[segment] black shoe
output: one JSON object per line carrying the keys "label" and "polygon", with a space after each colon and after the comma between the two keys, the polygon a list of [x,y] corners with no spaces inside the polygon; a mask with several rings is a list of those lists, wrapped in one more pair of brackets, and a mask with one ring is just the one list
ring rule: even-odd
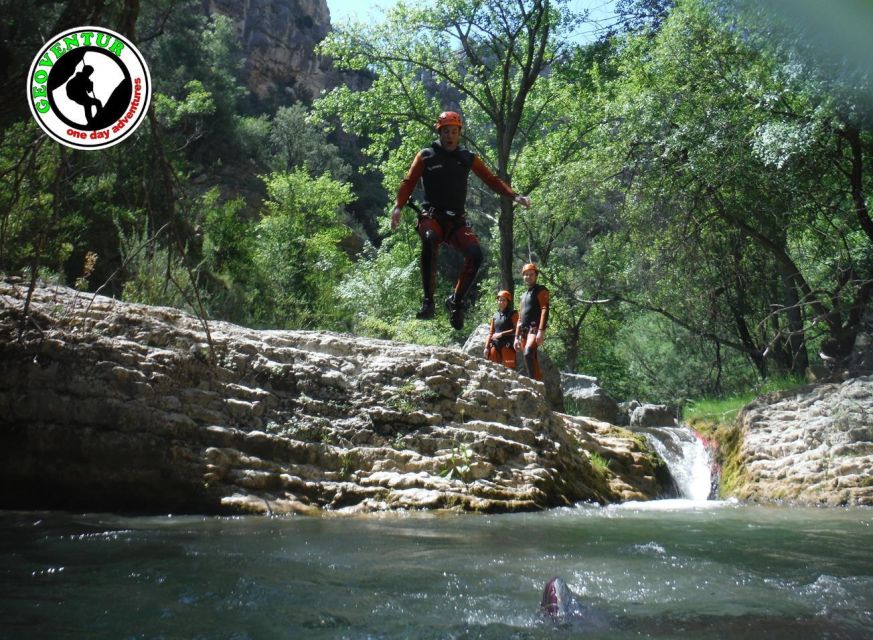
{"label": "black shoe", "polygon": [[424,298],[422,304],[421,308],[416,314],[416,319],[429,319],[433,318],[435,311],[434,301],[432,299]]}
{"label": "black shoe", "polygon": [[463,328],[464,322],[464,315],[463,302],[454,302],[454,296],[448,296],[445,301],[445,305],[450,318],[450,323],[454,329],[459,330]]}

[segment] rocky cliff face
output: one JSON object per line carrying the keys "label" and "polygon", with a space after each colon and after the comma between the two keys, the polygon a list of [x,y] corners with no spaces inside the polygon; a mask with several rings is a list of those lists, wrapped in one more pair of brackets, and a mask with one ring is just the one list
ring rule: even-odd
{"label": "rocky cliff face", "polygon": [[0,285],[0,507],[209,512],[369,511],[415,508],[450,508],[488,512],[539,509],[589,500],[602,503],[659,496],[659,463],[630,432],[593,420],[565,416],[550,410],[538,383],[461,352],[316,332],[257,331],[219,322],[209,323],[210,335],[196,318],[176,310],[132,305],[55,286],[35,290],[29,320],[22,321],[26,287],[8,280]]}
{"label": "rocky cliff face", "polygon": [[840,383],[823,384],[761,398],[744,409],[739,418],[739,440],[733,461],[735,484],[731,492],[741,499],[776,500],[818,505],[873,505],[873,377],[859,377]]}
{"label": "rocky cliff face", "polygon": [[208,13],[229,16],[236,25],[240,42],[246,55],[246,73],[248,89],[263,100],[277,93],[291,94],[294,99],[309,101],[323,90],[338,85],[341,79],[328,60],[316,55],[313,49],[331,31],[330,16],[326,0],[205,0],[204,5]]}

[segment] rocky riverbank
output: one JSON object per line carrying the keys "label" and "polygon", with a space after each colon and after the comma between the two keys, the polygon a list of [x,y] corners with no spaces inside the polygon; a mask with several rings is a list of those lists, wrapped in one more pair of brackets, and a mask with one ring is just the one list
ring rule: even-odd
{"label": "rocky riverbank", "polygon": [[[61,287],[39,287],[33,292],[28,319],[22,316],[28,289],[18,280],[0,281],[0,508],[60,508],[90,510],[211,513],[358,512],[410,509],[450,509],[488,512],[542,509],[585,501],[604,503],[660,498],[671,484],[664,467],[638,434],[600,419],[569,416],[554,410],[555,398],[543,385],[460,350],[423,347],[338,334],[300,331],[257,331],[219,322],[205,323],[179,310],[130,304]],[[722,497],[819,505],[873,505],[873,376],[811,386],[761,398],[744,409],[726,441]],[[590,397],[577,397],[580,406],[591,405]]]}
{"label": "rocky riverbank", "polygon": [[820,384],[761,397],[743,410],[738,418],[732,450],[728,457],[726,488],[729,494],[745,500],[776,501],[813,505],[873,505],[873,376],[852,378],[841,382]]}
{"label": "rocky riverbank", "polygon": [[256,331],[220,322],[205,323],[182,311],[126,303],[61,287],[39,287],[34,291],[27,319],[22,315],[28,288],[18,281],[0,282],[0,507],[169,512],[359,512],[404,509],[451,509],[490,512],[541,509],[583,501],[605,503],[656,498],[665,490],[663,468],[637,435],[595,419],[570,417],[550,410],[541,384],[458,350],[422,347],[336,334],[299,331]]}

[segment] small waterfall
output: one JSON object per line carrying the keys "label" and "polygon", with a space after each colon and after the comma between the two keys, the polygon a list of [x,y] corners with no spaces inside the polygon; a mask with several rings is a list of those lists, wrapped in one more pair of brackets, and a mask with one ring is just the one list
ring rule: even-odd
{"label": "small waterfall", "polygon": [[681,426],[644,428],[638,430],[646,435],[650,445],[664,460],[676,485],[679,497],[695,501],[707,501],[712,493],[712,467],[710,455],[700,438],[688,427]]}

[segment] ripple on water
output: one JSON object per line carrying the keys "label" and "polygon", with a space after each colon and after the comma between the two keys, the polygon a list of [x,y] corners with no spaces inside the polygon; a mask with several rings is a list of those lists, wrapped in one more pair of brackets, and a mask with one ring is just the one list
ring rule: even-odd
{"label": "ripple on water", "polygon": [[0,574],[0,590],[15,596],[0,602],[1,635],[89,640],[96,637],[130,637],[130,620],[136,620],[140,637],[319,639],[559,639],[579,637],[578,629],[543,624],[537,613],[544,582],[559,574],[585,603],[630,626],[630,633],[593,636],[694,639],[868,639],[873,623],[872,511],[769,509],[739,505],[730,509],[679,509],[649,512],[639,505],[622,509],[583,506],[546,513],[480,517],[379,519],[370,521],[317,519],[154,519],[46,514],[35,524],[33,515],[0,514],[0,539],[5,565]]}
{"label": "ripple on water", "polygon": [[644,555],[651,556],[662,556],[666,555],[666,550],[664,546],[653,541],[642,544],[637,544],[633,546],[634,552]]}

